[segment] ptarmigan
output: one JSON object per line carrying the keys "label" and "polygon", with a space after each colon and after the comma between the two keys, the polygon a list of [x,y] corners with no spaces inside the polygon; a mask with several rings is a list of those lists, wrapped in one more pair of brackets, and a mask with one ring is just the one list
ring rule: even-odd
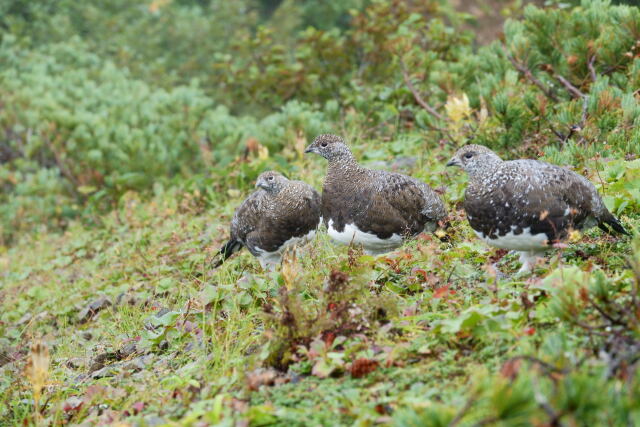
{"label": "ptarmigan", "polygon": [[303,244],[312,239],[320,222],[321,200],[320,195],[309,185],[300,181],[293,181],[274,171],[261,173],[256,182],[257,191],[248,196],[236,210],[231,223],[229,240],[220,250],[221,259],[218,265],[245,245],[253,256],[258,258],[263,268],[271,270],[280,262],[283,253],[290,246]]}
{"label": "ptarmigan", "polygon": [[458,166],[468,173],[469,179],[463,204],[469,223],[479,237],[492,246],[519,252],[522,265],[520,272],[530,271],[543,251],[551,245],[567,237],[572,229],[583,229],[597,225],[606,232],[613,231],[629,235],[618,219],[608,211],[593,184],[583,176],[565,168],[539,161],[526,159],[510,161],[504,161],[490,149],[479,145],[468,145],[463,147],[452,157],[446,166]]}
{"label": "ptarmigan", "polygon": [[348,245],[352,243],[362,245],[366,253],[378,254],[390,251],[400,246],[405,239],[425,231],[433,231],[446,215],[444,204],[437,194],[426,184],[409,176],[380,170],[370,170],[359,165],[341,137],[329,134],[318,135],[306,149],[306,153],[316,153],[328,160],[328,170],[324,182],[322,197],[322,214],[330,237],[337,242]]}

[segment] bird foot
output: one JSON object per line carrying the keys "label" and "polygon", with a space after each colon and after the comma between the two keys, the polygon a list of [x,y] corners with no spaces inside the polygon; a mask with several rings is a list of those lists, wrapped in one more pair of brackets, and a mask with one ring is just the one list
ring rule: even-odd
{"label": "bird foot", "polygon": [[520,256],[519,260],[522,264],[522,265],[518,272],[514,275],[520,277],[532,273],[537,263],[540,259],[540,255],[535,252],[519,252]]}

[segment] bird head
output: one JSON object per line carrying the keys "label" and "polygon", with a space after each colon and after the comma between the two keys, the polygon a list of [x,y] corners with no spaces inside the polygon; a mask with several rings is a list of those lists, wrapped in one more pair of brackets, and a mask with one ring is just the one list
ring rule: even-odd
{"label": "bird head", "polygon": [[481,175],[487,170],[491,169],[496,163],[501,161],[500,157],[488,148],[482,145],[470,144],[459,149],[446,165],[447,166],[456,166],[461,168],[471,176],[476,176]]}
{"label": "bird head", "polygon": [[315,138],[313,142],[305,149],[305,153],[315,153],[329,160],[335,159],[344,156],[351,157],[351,151],[343,139],[339,136],[331,134],[321,134]]}
{"label": "bird head", "polygon": [[276,193],[281,190],[288,180],[281,174],[277,172],[273,171],[267,171],[259,175],[256,182],[256,188],[261,188],[268,192],[272,193]]}

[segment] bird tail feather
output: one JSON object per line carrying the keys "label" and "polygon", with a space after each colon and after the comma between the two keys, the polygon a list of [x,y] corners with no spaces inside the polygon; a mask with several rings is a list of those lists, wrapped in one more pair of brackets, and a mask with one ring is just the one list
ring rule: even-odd
{"label": "bird tail feather", "polygon": [[241,242],[235,239],[231,239],[223,245],[219,251],[219,257],[214,267],[218,267],[227,259],[234,253],[239,251],[243,246]]}
{"label": "bird tail feather", "polygon": [[613,215],[614,214],[609,213],[598,225],[598,227],[609,234],[613,234],[611,230],[615,231],[615,232],[629,236],[631,235],[624,227],[620,220]]}

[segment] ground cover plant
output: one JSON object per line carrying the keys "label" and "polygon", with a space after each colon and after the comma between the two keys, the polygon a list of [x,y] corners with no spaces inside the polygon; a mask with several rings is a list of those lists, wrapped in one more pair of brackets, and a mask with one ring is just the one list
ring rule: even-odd
{"label": "ground cover plant", "polygon": [[[395,0],[328,2],[324,10],[310,2],[136,1],[117,6],[116,2],[4,2],[0,22],[0,419],[2,425],[500,425],[634,425],[640,423],[640,240],[637,236],[640,219],[640,8],[601,1],[550,3],[544,7],[501,4],[510,15],[498,40],[480,47],[475,41],[473,18],[444,1],[415,2]],[[365,165],[407,172],[436,188],[450,208],[450,226],[439,235],[424,234],[385,256],[367,256],[357,247],[335,247],[322,231],[310,245],[287,255],[279,271],[268,273],[245,250],[214,269],[217,252],[228,236],[229,219],[262,170],[275,169],[320,188],[326,165],[302,152],[315,135],[329,131],[342,134]],[[505,158],[532,157],[571,167],[590,179],[633,237],[613,237],[593,228],[554,249],[531,275],[517,275],[517,256],[485,247],[468,227],[461,205],[467,178],[444,165],[457,148],[468,141],[488,145]]]}

